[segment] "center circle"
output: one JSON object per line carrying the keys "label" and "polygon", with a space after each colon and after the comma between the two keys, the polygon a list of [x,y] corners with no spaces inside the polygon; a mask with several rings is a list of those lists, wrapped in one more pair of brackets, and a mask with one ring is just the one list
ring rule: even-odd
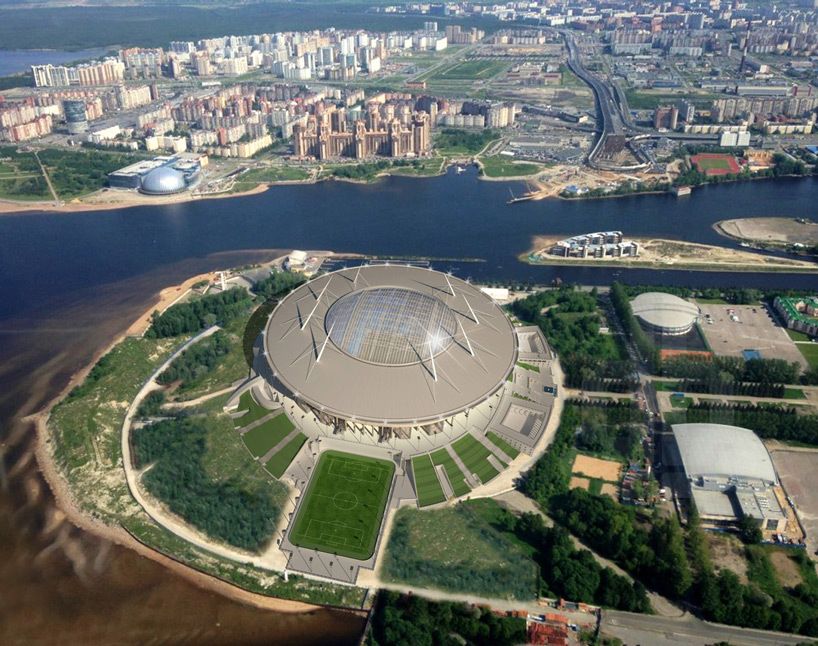
{"label": "center circle", "polygon": [[399,287],[375,287],[352,292],[338,299],[329,309],[325,317],[325,329],[333,344],[344,353],[363,362],[386,366],[404,366],[426,361],[447,349],[451,344],[457,328],[455,313],[440,299],[412,289]]}
{"label": "center circle", "polygon": [[337,508],[345,511],[350,510],[356,507],[358,503],[357,497],[352,492],[339,492],[334,495],[333,500],[334,503]]}

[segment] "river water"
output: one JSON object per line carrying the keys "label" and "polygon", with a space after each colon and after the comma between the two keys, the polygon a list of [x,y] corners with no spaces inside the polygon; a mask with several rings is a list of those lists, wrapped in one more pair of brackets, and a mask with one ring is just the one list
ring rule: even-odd
{"label": "river water", "polygon": [[725,218],[778,215],[816,217],[818,179],[768,181],[700,188],[691,197],[649,196],[574,202],[551,200],[506,205],[510,188],[519,195],[524,185],[479,181],[472,171],[427,179],[393,178],[371,185],[340,183],[277,187],[253,196],[172,205],[74,213],[25,213],[0,216],[0,425],[5,471],[1,469],[0,519],[0,578],[16,603],[0,608],[0,641],[10,643],[22,637],[45,639],[55,630],[69,641],[144,642],[147,626],[159,640],[176,641],[183,638],[199,643],[252,643],[266,639],[282,643],[352,643],[363,627],[360,618],[329,610],[298,618],[253,610],[202,591],[167,570],[125,549],[108,546],[77,530],[65,529],[69,538],[87,552],[101,555],[92,575],[77,576],[70,562],[51,549],[36,557],[55,537],[46,530],[57,515],[31,458],[32,430],[21,418],[39,409],[64,387],[71,375],[146,309],[156,291],[200,272],[270,259],[286,248],[324,249],[379,255],[478,258],[483,262],[439,261],[434,266],[480,280],[549,283],[555,278],[587,284],[609,284],[612,280],[704,286],[818,287],[815,275],[634,270],[593,267],[534,267],[518,262],[515,256],[528,249],[534,236],[621,228],[628,236],[654,236],[733,245],[713,231],[712,223]]}

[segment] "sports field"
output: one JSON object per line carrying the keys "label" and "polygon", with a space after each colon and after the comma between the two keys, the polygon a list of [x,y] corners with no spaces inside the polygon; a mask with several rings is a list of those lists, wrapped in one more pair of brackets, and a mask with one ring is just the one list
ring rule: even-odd
{"label": "sports field", "polygon": [[737,174],[741,170],[735,158],[730,155],[714,153],[701,153],[691,157],[691,161],[696,167],[698,171],[703,173],[708,176],[712,176],[732,174]]}
{"label": "sports field", "polygon": [[338,555],[364,560],[369,558],[374,551],[395,468],[392,462],[335,451],[327,451],[321,455],[289,535],[291,542],[296,545]]}

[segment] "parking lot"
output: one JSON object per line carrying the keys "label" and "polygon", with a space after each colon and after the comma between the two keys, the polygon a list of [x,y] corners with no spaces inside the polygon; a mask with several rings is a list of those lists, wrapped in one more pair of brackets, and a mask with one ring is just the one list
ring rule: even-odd
{"label": "parking lot", "polygon": [[[711,304],[698,303],[702,313],[700,327],[712,351],[717,355],[744,357],[744,350],[756,350],[762,358],[779,358],[791,362],[798,362],[803,368],[807,365],[802,355],[787,334],[786,330],[778,324],[766,307],[762,306]],[[712,322],[707,321],[708,314]]]}

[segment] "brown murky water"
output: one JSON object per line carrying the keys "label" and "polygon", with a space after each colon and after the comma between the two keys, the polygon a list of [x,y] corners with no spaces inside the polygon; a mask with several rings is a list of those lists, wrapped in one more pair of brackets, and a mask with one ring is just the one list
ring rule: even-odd
{"label": "brown murky water", "polygon": [[249,607],[198,587],[189,580],[151,560],[73,527],[57,508],[35,461],[33,427],[21,418],[39,410],[64,388],[70,377],[145,310],[158,290],[202,272],[270,258],[273,251],[215,255],[183,262],[125,281],[55,299],[46,306],[12,320],[0,320],[0,552],[0,644],[300,644],[356,644],[363,628],[363,616],[327,608],[306,614],[286,614]]}

